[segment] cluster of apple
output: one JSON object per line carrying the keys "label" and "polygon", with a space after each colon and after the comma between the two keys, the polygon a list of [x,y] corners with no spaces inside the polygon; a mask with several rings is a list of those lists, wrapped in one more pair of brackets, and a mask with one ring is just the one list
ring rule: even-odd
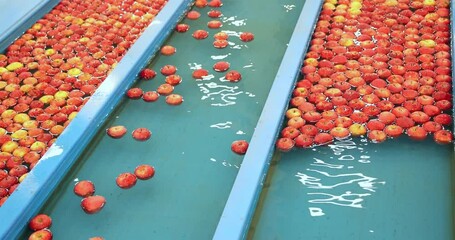
{"label": "cluster of apple", "polygon": [[[240,81],[242,77],[241,73],[235,70],[228,71],[230,67],[230,63],[226,61],[217,61],[212,67],[213,70],[217,72],[226,72],[224,78],[229,81],[234,83]],[[223,25],[221,21],[216,19],[222,16],[222,12],[219,10],[210,9],[207,13],[209,17],[216,20],[210,20],[207,24],[208,29],[220,29]],[[219,49],[226,48],[229,44],[228,40],[230,36],[225,32],[220,31],[214,34],[213,47]],[[248,142],[244,140],[236,140],[231,145],[231,150],[235,153],[242,155],[246,153],[248,146]],[[199,8],[204,8],[208,6],[212,8],[218,8],[223,5],[221,0],[212,0],[208,3],[207,0],[195,0],[195,6]],[[206,39],[209,35],[208,31],[199,28],[192,33],[192,37],[198,40]],[[202,68],[193,71],[192,76],[195,79],[202,79],[210,74],[209,70]],[[250,32],[243,32],[239,34],[239,39],[243,42],[249,42],[254,40],[254,34]],[[201,15],[198,11],[192,10],[187,13],[187,19],[193,20],[197,20]],[[176,31],[182,33],[187,32],[190,27],[188,24],[181,23],[176,26]]]}
{"label": "cluster of apple", "polygon": [[0,159],[0,207],[9,196],[69,123],[138,37],[168,1],[162,0],[134,1],[130,0],[111,0],[107,1],[97,0],[63,0],[53,9],[11,44],[5,53],[0,55],[0,144],[1,148]]}
{"label": "cluster of apple", "polygon": [[[76,195],[82,197],[81,208],[88,214],[93,214],[99,212],[104,207],[106,200],[102,195],[94,195],[95,191],[95,185],[90,180],[83,180],[76,183],[73,190]],[[151,179],[155,173],[155,169],[151,166],[147,164],[143,164],[136,167],[134,174],[128,172],[119,174],[119,175],[116,179],[116,184],[123,189],[127,189],[135,186],[137,179],[144,180]],[[52,223],[51,217],[45,214],[38,214],[30,220],[29,227],[33,232],[29,237],[30,240],[40,239],[41,240],[50,240],[54,237],[50,229],[49,229]],[[92,240],[101,240],[104,238],[98,237],[93,237]]]}
{"label": "cluster of apple", "polygon": [[[225,75],[225,79],[231,82],[237,82],[241,80],[241,73],[235,70],[228,71],[231,63],[224,61],[220,61],[215,63],[212,67],[214,71],[219,72],[224,72],[229,71]],[[222,11],[213,9],[207,12],[207,13],[210,18],[215,19],[208,22],[206,26],[210,29],[218,29],[223,26],[222,22],[218,20],[222,15]],[[214,38],[213,47],[220,49],[226,48],[229,44],[228,40],[230,36],[225,32],[220,31],[214,34]],[[194,5],[198,8],[204,8],[208,6],[212,8],[220,8],[223,4],[221,0],[212,0],[208,3],[207,0],[196,0]],[[202,40],[207,38],[209,36],[209,32],[203,29],[199,29],[192,32],[192,37],[198,40]],[[203,68],[194,71],[192,75],[193,79],[202,79],[209,75],[209,71]],[[254,40],[254,35],[249,32],[243,32],[239,34],[239,39],[244,42],[249,42]],[[200,18],[201,14],[196,10],[192,10],[187,13],[187,19],[192,20],[196,20]],[[175,30],[180,33],[183,33],[188,31],[190,27],[188,24],[181,23],[177,25]]]}
{"label": "cluster of apple", "polygon": [[414,139],[421,140],[432,134],[435,141],[442,144],[452,142],[453,136],[448,128],[452,123],[451,111],[452,107],[451,74],[449,0],[325,0],[301,71],[303,78],[297,82],[290,101],[290,107],[286,112],[287,124],[276,144],[278,149],[287,151],[295,147],[309,147],[326,144],[336,139],[365,135],[373,142],[379,142],[405,134]]}

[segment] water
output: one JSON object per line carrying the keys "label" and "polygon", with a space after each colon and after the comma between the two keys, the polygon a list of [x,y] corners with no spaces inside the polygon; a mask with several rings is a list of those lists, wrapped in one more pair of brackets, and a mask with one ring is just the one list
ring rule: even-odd
{"label": "water", "polygon": [[[101,236],[107,239],[210,239],[214,232],[243,157],[232,153],[230,146],[234,140],[243,139],[249,140],[253,132],[293,30],[304,1],[274,1],[265,5],[261,0],[243,1],[226,1],[222,7],[224,26],[217,30],[207,28],[209,8],[199,9],[201,17],[198,21],[184,20],[191,27],[187,33],[174,33],[167,43],[176,47],[177,53],[172,56],[156,56],[150,66],[157,71],[163,66],[169,64],[175,65],[184,81],[173,91],[185,97],[181,106],[168,106],[162,96],[157,102],[147,103],[141,100],[125,100],[117,107],[73,168],[45,205],[41,211],[50,215],[53,219],[52,231],[56,239],[87,239],[94,236]],[[88,179],[95,183],[96,193],[107,198],[106,206],[98,214],[86,215],[79,206],[81,199],[73,194],[73,187],[76,180]],[[124,190],[116,186],[115,179],[120,173],[133,171],[136,166],[145,163],[151,164],[157,169],[154,179],[139,182],[132,189]],[[231,63],[231,69],[242,72],[242,80],[237,83],[225,82],[223,73],[218,73],[211,70],[214,63],[222,59]],[[229,32],[232,44],[224,49],[212,48],[213,35],[220,30]],[[114,125],[124,125],[129,133],[120,139],[112,139],[106,136],[105,129]],[[145,127],[151,130],[152,138],[145,142],[137,142],[129,135],[137,127]],[[148,81],[140,81],[136,85],[145,91],[154,90],[165,81],[159,73],[155,79]],[[202,67],[211,71],[213,76],[203,80],[194,80],[191,76],[193,69]],[[234,35],[248,30],[255,34],[255,41],[244,44]],[[195,40],[190,36],[196,29],[207,29],[211,35],[205,40]],[[282,6],[286,5],[296,5],[290,12]],[[28,231],[21,238],[27,238]]]}
{"label": "water", "polygon": [[405,136],[378,144],[371,143],[362,138],[348,139],[327,146],[276,154],[274,163],[268,177],[268,187],[262,196],[260,208],[256,213],[253,230],[250,234],[251,239],[453,239],[452,198],[451,172],[453,156],[453,145],[436,145],[431,138],[421,142],[411,140]]}

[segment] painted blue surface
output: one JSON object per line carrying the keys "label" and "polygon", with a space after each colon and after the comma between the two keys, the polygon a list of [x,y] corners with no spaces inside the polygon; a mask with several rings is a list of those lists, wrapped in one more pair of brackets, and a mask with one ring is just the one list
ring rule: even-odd
{"label": "painted blue surface", "polygon": [[287,107],[289,99],[289,95],[284,93],[291,92],[296,80],[302,61],[304,53],[308,47],[310,40],[322,3],[320,0],[317,4],[309,1],[303,8],[283,59],[258,122],[247,152],[235,181],[213,238],[217,240],[226,239],[242,239],[246,236],[262,187],[263,180],[269,167],[271,157],[274,148],[275,140],[282,122],[282,118]]}
{"label": "painted blue surface", "polygon": [[27,30],[30,26],[47,13],[51,9],[61,1],[57,0],[18,0],[12,1],[0,0],[0,9],[2,13],[0,16],[0,52],[2,52],[19,36]]}
{"label": "painted blue surface", "polygon": [[159,48],[190,5],[191,0],[170,0],[160,13],[131,48],[86,104],[40,161],[0,209],[0,213],[2,224],[0,224],[0,239],[15,239],[28,221],[39,209],[77,159],[79,155],[93,137],[112,110],[123,97],[126,89],[133,83],[140,69],[146,65],[148,60]]}

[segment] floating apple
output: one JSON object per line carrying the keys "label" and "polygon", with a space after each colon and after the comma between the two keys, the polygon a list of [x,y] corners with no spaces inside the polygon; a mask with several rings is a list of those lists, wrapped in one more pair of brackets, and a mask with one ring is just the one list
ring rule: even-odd
{"label": "floating apple", "polygon": [[283,152],[287,152],[291,150],[294,147],[295,143],[292,139],[288,138],[281,138],[277,140],[276,145],[277,149]]}
{"label": "floating apple", "polygon": [[242,77],[240,73],[239,72],[234,70],[230,70],[230,71],[226,73],[225,78],[231,82],[236,82],[240,81]]}
{"label": "floating apple", "polygon": [[126,94],[129,97],[127,98],[133,99],[137,99],[141,98],[143,93],[142,89],[135,87],[137,88],[132,88],[128,90]]}
{"label": "floating apple", "polygon": [[166,97],[166,103],[170,105],[180,105],[183,101],[183,97],[181,95],[177,94],[171,94],[167,96]]}
{"label": "floating apple", "polygon": [[230,66],[230,63],[229,63],[225,61],[220,61],[218,62],[213,65],[213,69],[218,72],[224,72],[228,70]]}
{"label": "floating apple", "polygon": [[244,155],[245,154],[247,150],[249,145],[247,141],[245,140],[235,140],[231,145],[231,150],[235,153],[240,155]]}
{"label": "floating apple", "polygon": [[147,164],[143,164],[141,165],[140,165],[135,168],[134,174],[137,178],[141,180],[145,180],[149,179],[153,177],[155,173],[155,169],[151,166]]}
{"label": "floating apple", "polygon": [[151,136],[151,131],[146,128],[136,128],[132,133],[133,138],[138,141],[144,141],[148,140]]}
{"label": "floating apple", "polygon": [[173,55],[176,51],[175,47],[174,47],[170,45],[166,45],[162,47],[160,51],[162,55],[169,56]]}
{"label": "floating apple", "polygon": [[207,38],[209,34],[207,31],[203,30],[197,30],[195,31],[194,31],[192,35],[193,37],[194,38],[198,40],[201,40]]}
{"label": "floating apple", "polygon": [[140,75],[140,77],[147,80],[152,79],[156,76],[156,72],[154,70],[146,68],[141,71],[139,75]]}
{"label": "floating apple", "polygon": [[209,72],[205,69],[196,69],[198,70],[194,70],[192,74],[192,77],[196,79],[203,79],[203,77],[205,77],[209,75]]}
{"label": "floating apple", "polygon": [[52,222],[52,220],[48,215],[44,214],[38,214],[30,220],[29,224],[29,228],[34,231],[42,230],[43,229],[48,228],[51,226]]}
{"label": "floating apple", "polygon": [[36,231],[31,234],[28,239],[31,240],[51,240],[53,239],[53,235],[51,231],[48,229],[43,229]]}
{"label": "floating apple", "polygon": [[176,29],[176,31],[180,33],[187,32],[189,29],[189,25],[181,23],[179,24],[177,24]]}
{"label": "floating apple", "polygon": [[93,195],[95,191],[95,187],[93,183],[91,181],[87,180],[83,180],[76,183],[73,190],[75,194],[82,197],[86,197],[91,196]]}
{"label": "floating apple", "polygon": [[127,189],[131,188],[136,185],[137,179],[136,175],[127,172],[127,173],[120,173],[116,179],[116,183],[119,187],[123,189]]}
{"label": "floating apple", "polygon": [[142,98],[145,102],[152,102],[157,101],[160,95],[155,91],[146,91],[148,92],[144,92]]}
{"label": "floating apple", "polygon": [[245,42],[249,42],[253,40],[254,40],[254,34],[250,32],[242,32],[239,37],[241,41]]}
{"label": "floating apple", "polygon": [[435,142],[436,142],[440,144],[448,144],[452,142],[453,138],[453,136],[451,132],[447,130],[440,130],[434,133],[434,138]]}
{"label": "floating apple", "polygon": [[81,202],[81,206],[85,213],[86,212],[88,214],[93,214],[99,212],[104,206],[106,202],[105,198],[102,196],[97,195],[95,196],[91,196],[84,198]]}
{"label": "floating apple", "polygon": [[127,131],[126,127],[119,125],[117,126],[113,126],[107,129],[106,131],[108,135],[109,136],[116,139],[120,138],[125,135]]}

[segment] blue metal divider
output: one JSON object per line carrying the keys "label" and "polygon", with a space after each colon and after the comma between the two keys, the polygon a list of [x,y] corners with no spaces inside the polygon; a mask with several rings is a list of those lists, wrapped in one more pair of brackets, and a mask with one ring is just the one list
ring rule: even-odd
{"label": "blue metal divider", "polygon": [[0,52],[2,52],[18,37],[24,32],[34,23],[48,12],[61,1],[59,0],[16,0],[14,1],[0,1],[0,8],[3,14],[0,14],[0,22],[3,24],[0,24]]}
{"label": "blue metal divider", "polygon": [[303,8],[280,66],[251,140],[249,147],[235,181],[214,235],[213,239],[218,240],[225,240],[244,239],[248,231],[257,203],[270,162],[275,146],[275,141],[282,123],[284,114],[287,108],[289,101],[289,93],[292,91],[300,70],[304,56],[309,45],[310,41],[323,1],[307,1]]}
{"label": "blue metal divider", "polygon": [[77,159],[81,153],[94,136],[113,109],[124,96],[126,89],[133,84],[139,71],[147,64],[150,57],[156,52],[167,37],[174,29],[175,24],[181,19],[192,4],[192,0],[170,0],[129,50],[117,66],[99,87],[91,98],[38,163],[0,209],[1,222],[0,227],[0,239],[15,239],[27,224],[30,218],[35,215]]}

